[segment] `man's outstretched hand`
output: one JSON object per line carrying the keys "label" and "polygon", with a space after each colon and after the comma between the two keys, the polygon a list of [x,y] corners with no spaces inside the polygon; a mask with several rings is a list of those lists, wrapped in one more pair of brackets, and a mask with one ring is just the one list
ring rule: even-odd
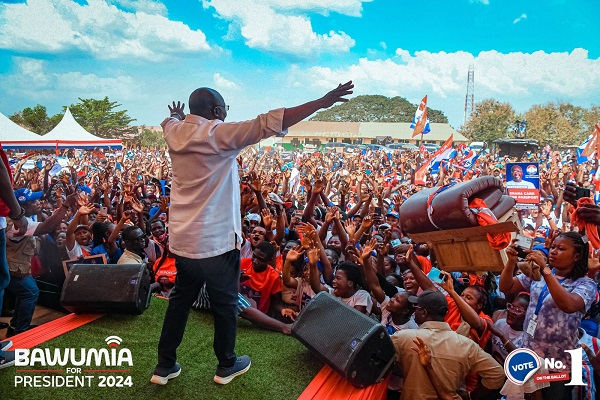
{"label": "man's outstretched hand", "polygon": [[169,110],[171,114],[177,113],[181,118],[181,119],[185,119],[186,115],[184,111],[185,107],[185,103],[182,103],[178,101],[176,105],[175,101],[172,102],[172,107],[168,105]]}
{"label": "man's outstretched hand", "polygon": [[329,108],[334,104],[338,102],[348,102],[349,100],[343,97],[349,95],[353,93],[352,89],[355,87],[352,81],[350,81],[344,84],[339,84],[337,88],[329,92],[319,100],[322,102],[322,108]]}

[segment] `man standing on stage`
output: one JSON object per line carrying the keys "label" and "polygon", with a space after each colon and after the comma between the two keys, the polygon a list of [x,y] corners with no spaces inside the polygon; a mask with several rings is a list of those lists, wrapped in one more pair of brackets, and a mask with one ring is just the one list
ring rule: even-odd
{"label": "man standing on stage", "polygon": [[204,282],[213,308],[215,330],[213,348],[219,363],[213,380],[219,384],[226,384],[249,369],[251,362],[248,356],[237,357],[235,351],[238,304],[238,288],[240,273],[240,248],[242,241],[239,182],[236,158],[242,149],[274,135],[282,136],[287,133],[287,128],[301,121],[318,110],[327,108],[338,102],[348,101],[344,96],[351,94],[354,86],[350,81],[331,91],[321,98],[296,107],[275,109],[246,122],[224,123],[229,107],[218,92],[209,88],[199,88],[190,95],[189,104],[190,114],[184,115],[184,104],[177,103],[170,107],[171,116],[161,123],[172,161],[172,182],[169,222],[170,250],[176,257],[177,276],[165,317],[158,349],[158,361],[151,382],[163,385],[180,374],[181,369],[176,357],[176,350],[181,342],[191,306]]}

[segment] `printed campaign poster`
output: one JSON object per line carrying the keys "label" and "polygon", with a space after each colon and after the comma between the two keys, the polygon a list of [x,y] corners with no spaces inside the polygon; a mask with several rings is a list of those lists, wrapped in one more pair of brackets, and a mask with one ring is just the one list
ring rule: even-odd
{"label": "printed campaign poster", "polygon": [[538,163],[525,162],[521,163],[506,163],[506,186],[508,195],[516,199],[516,208],[521,209],[537,209],[540,201],[539,180],[539,167]]}

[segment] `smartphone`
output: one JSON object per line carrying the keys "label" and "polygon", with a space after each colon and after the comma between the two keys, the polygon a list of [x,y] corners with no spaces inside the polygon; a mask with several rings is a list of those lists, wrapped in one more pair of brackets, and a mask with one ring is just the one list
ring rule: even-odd
{"label": "smartphone", "polygon": [[591,193],[590,189],[582,187],[576,186],[576,195],[575,199],[578,200],[581,198],[587,197],[589,198],[591,194]]}
{"label": "smartphone", "polygon": [[394,239],[390,241],[390,243],[393,248],[397,247],[401,245],[401,243],[400,239]]}
{"label": "smartphone", "polygon": [[381,215],[382,211],[381,207],[376,206],[374,209],[374,214],[377,215]]}
{"label": "smartphone", "polygon": [[427,275],[431,281],[435,282],[433,283],[441,284],[446,281],[447,277],[437,268],[433,267]]}
{"label": "smartphone", "polygon": [[531,250],[533,245],[533,238],[527,237],[523,235],[517,233],[516,237],[517,241],[515,243],[518,253],[518,257],[523,259],[526,258],[527,253],[523,250]]}
{"label": "smartphone", "polygon": [[108,212],[107,207],[100,207],[99,214],[106,215],[107,215]]}

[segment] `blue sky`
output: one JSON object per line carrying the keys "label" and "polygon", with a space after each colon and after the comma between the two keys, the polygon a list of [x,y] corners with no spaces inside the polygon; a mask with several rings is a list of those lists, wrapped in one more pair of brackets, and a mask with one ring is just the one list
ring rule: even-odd
{"label": "blue sky", "polygon": [[462,124],[468,64],[475,65],[475,101],[491,98],[511,103],[519,113],[533,105],[562,100],[586,107],[600,104],[600,25],[597,20],[600,9],[599,1],[461,0],[431,0],[427,2],[396,0],[178,0],[161,2],[152,0],[17,0],[0,2],[0,111],[6,115],[38,103],[46,106],[50,115],[60,112],[62,106],[77,102],[77,98],[109,98],[122,104],[138,124],[158,125],[167,112],[166,104],[173,100],[185,101],[194,89],[205,85],[219,90],[230,107],[229,120],[247,119],[271,108],[292,106],[317,98],[341,82],[355,80],[355,94],[401,95],[416,104],[427,93],[430,106],[444,111],[456,129]]}

